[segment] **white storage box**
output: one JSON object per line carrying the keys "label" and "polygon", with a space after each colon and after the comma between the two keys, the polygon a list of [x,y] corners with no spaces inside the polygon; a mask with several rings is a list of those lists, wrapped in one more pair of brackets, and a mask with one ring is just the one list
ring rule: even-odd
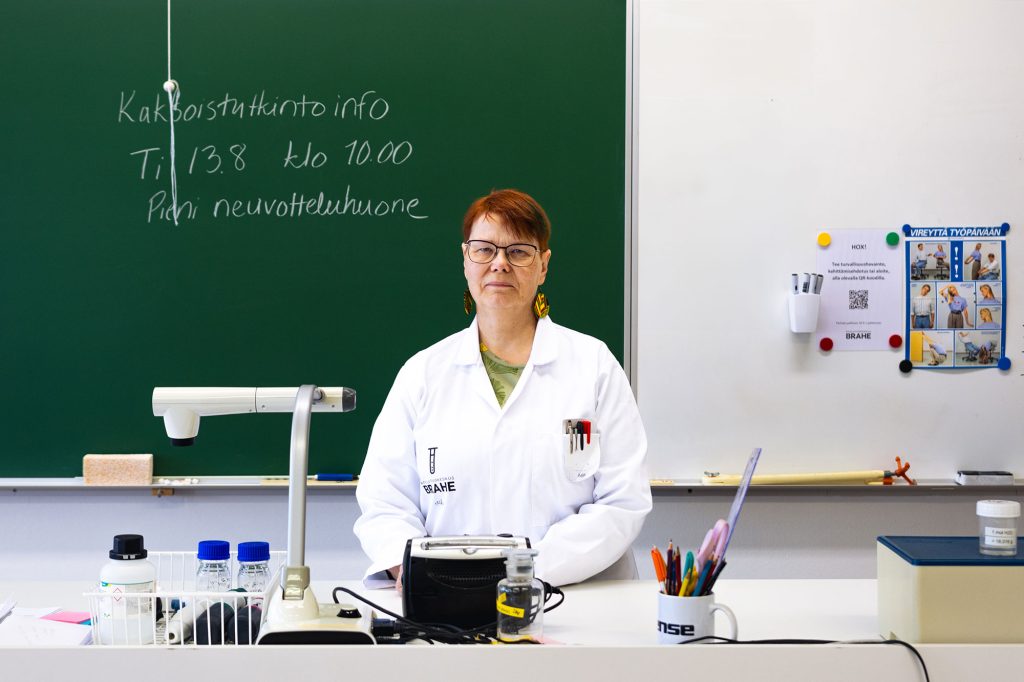
{"label": "white storage box", "polygon": [[977,536],[959,537],[879,536],[877,547],[878,603],[879,630],[883,637],[922,643],[1024,643],[1024,556],[997,557],[981,555]]}

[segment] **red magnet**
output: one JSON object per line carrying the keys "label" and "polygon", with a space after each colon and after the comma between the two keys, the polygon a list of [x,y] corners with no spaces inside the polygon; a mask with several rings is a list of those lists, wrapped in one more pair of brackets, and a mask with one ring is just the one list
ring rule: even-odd
{"label": "red magnet", "polygon": [[834,345],[832,339],[828,337],[824,337],[819,341],[819,346],[822,351],[831,351]]}
{"label": "red magnet", "polygon": [[898,348],[902,346],[902,336],[898,334],[894,334],[889,337],[889,343],[890,347],[894,348]]}

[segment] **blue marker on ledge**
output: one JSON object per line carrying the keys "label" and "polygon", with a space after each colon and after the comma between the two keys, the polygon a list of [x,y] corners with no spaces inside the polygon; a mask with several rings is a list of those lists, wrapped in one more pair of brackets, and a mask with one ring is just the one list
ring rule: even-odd
{"label": "blue marker on ledge", "polygon": [[358,476],[353,474],[343,474],[321,473],[317,473],[313,478],[318,481],[353,481],[358,479]]}

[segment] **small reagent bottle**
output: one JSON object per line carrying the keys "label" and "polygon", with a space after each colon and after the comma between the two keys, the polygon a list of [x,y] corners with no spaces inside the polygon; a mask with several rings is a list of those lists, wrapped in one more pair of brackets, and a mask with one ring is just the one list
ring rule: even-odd
{"label": "small reagent bottle", "polygon": [[219,540],[207,540],[199,542],[197,555],[196,592],[218,592],[223,593],[231,590],[232,575],[229,564],[230,556],[230,546],[227,541]]}
{"label": "small reagent bottle", "polygon": [[543,632],[544,587],[542,583],[534,577],[534,558],[539,552],[534,549],[517,549],[505,549],[507,577],[497,584],[497,638],[504,642],[517,642],[527,640],[539,641]]}
{"label": "small reagent bottle", "polygon": [[270,557],[269,542],[255,541],[253,542],[244,542],[239,544],[237,558],[239,566],[237,584],[239,588],[243,588],[249,595],[250,604],[255,605],[262,602],[264,593],[270,581],[270,574],[269,561]]}

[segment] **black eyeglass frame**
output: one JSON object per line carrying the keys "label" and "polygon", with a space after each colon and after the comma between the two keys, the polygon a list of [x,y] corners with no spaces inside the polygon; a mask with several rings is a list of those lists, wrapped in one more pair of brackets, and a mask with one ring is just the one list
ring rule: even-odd
{"label": "black eyeglass frame", "polygon": [[[529,267],[534,263],[540,250],[539,247],[526,243],[515,243],[504,246],[500,246],[487,240],[475,239],[463,241],[463,244],[466,248],[466,255],[472,263],[483,264],[488,264],[494,261],[499,250],[505,251],[505,260],[511,265],[517,267]],[[481,262],[476,260],[470,255],[472,242],[477,242],[489,245],[495,248],[493,255],[489,260]],[[532,250],[532,257],[529,263],[519,264],[515,263],[509,258],[508,249],[513,247],[527,247]]]}

